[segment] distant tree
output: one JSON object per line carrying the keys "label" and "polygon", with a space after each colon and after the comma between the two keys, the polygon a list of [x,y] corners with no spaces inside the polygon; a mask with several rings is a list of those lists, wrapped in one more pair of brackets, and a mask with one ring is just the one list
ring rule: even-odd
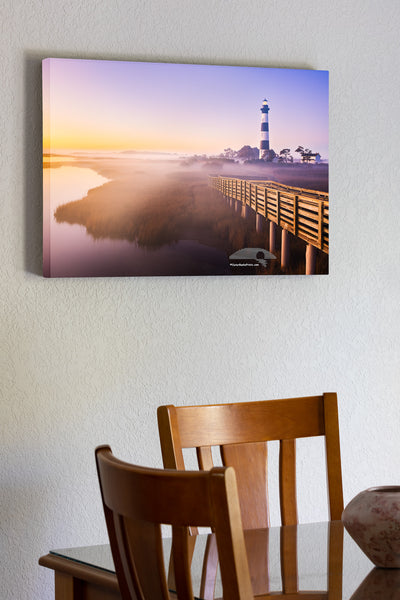
{"label": "distant tree", "polygon": [[268,162],[272,162],[277,155],[273,149],[269,149],[271,150],[266,151],[266,154],[264,158],[264,161]]}
{"label": "distant tree", "polygon": [[293,162],[293,158],[290,153],[290,149],[289,148],[285,148],[280,151],[278,161],[281,162],[287,163],[289,162]]}
{"label": "distant tree", "polygon": [[236,156],[237,152],[234,150],[230,148],[226,148],[223,153],[220,154],[220,158],[234,159]]}
{"label": "distant tree", "polygon": [[305,162],[309,162],[311,160],[311,156],[312,152],[311,149],[306,148],[304,151],[303,155],[303,159]]}
{"label": "distant tree", "polygon": [[250,145],[246,145],[236,152],[236,158],[237,158],[244,161],[249,160],[254,160],[258,159],[259,155],[259,150],[255,147],[251,147]]}

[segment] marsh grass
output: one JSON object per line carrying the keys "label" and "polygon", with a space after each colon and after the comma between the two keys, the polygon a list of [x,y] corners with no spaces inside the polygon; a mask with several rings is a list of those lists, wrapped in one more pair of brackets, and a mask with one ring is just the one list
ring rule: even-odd
{"label": "marsh grass", "polygon": [[[100,187],[90,190],[86,197],[59,206],[53,215],[58,223],[78,224],[86,228],[87,233],[95,240],[111,239],[128,241],[148,250],[156,251],[164,246],[173,244],[183,240],[192,240],[224,252],[227,257],[237,250],[248,247],[259,247],[268,249],[268,231],[265,225],[260,233],[255,230],[255,215],[244,218],[225,202],[223,196],[208,186],[208,174],[199,169],[193,171],[177,170],[175,165],[159,168],[151,163],[144,163],[139,166],[133,163],[121,165],[111,164],[96,165],[96,170],[107,177],[114,176],[113,180]],[[305,273],[305,243],[291,235],[291,259],[289,268],[283,271],[280,266],[280,240],[277,234],[277,259],[270,261],[267,267],[254,270],[257,274],[292,274]],[[317,259],[317,273],[328,273],[328,257],[319,251]],[[234,274],[249,274],[249,268],[243,271],[237,270]],[[287,170],[290,179],[294,176]],[[307,177],[300,182],[310,181]],[[281,182],[290,184],[288,180]],[[270,171],[270,176],[276,176]]]}

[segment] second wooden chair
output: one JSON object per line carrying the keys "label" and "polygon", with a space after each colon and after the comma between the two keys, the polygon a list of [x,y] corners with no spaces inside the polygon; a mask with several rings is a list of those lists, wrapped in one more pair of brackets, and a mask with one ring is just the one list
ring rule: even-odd
{"label": "second wooden chair", "polygon": [[158,422],[164,467],[181,470],[185,469],[183,454],[184,448],[196,448],[199,468],[208,471],[213,465],[212,446],[220,446],[223,464],[235,467],[241,508],[243,527],[249,529],[269,526],[269,510],[267,492],[267,441],[280,440],[279,478],[281,519],[282,525],[295,525],[298,521],[296,490],[296,459],[295,442],[296,438],[323,436],[325,441],[330,520],[339,520],[343,509],[343,498],[338,419],[337,398],[335,393],[326,393],[319,396],[252,402],[196,406],[159,406],[158,411]]}
{"label": "second wooden chair", "polygon": [[123,600],[169,600],[169,594],[164,568],[161,531],[161,524],[172,524],[173,541],[172,546],[176,588],[178,599],[193,600],[193,595],[190,572],[190,554],[188,550],[188,525],[213,527],[217,541],[224,597],[230,600],[253,600],[253,596],[246,553],[234,470],[230,468],[216,468],[208,472],[180,472],[141,467],[126,463],[114,457],[109,446],[101,446],[96,449],[96,461],[108,533],[121,594]]}

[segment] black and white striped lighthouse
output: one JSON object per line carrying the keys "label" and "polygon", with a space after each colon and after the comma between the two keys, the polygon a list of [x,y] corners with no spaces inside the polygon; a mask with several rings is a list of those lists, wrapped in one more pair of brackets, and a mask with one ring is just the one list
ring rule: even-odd
{"label": "black and white striped lighthouse", "polygon": [[260,151],[259,158],[263,160],[267,157],[269,149],[270,149],[269,144],[269,132],[268,115],[269,109],[266,98],[264,100],[261,109],[260,109],[262,114],[261,119],[261,132]]}

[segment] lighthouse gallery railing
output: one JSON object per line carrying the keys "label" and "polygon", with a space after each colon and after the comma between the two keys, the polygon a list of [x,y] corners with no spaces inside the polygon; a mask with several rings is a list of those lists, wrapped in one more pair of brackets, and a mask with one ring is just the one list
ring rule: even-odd
{"label": "lighthouse gallery railing", "polygon": [[249,180],[216,176],[210,176],[210,185],[224,195],[250,207],[255,213],[260,215],[320,250],[328,254],[329,250],[329,193],[288,186],[271,181]]}

